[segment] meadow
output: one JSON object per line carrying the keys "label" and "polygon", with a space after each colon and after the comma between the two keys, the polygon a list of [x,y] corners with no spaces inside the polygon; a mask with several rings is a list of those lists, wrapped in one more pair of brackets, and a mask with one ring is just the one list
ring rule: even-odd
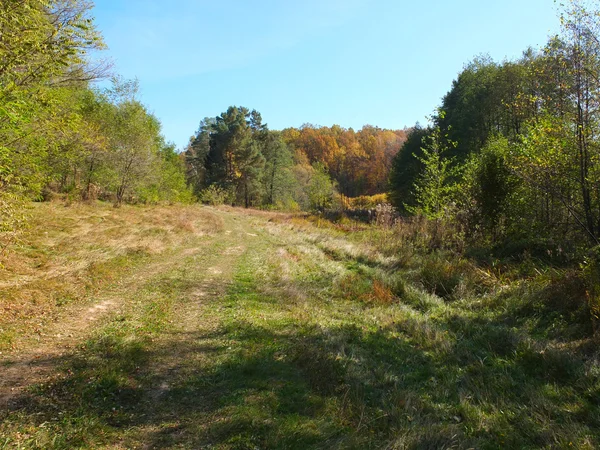
{"label": "meadow", "polygon": [[32,226],[2,257],[0,300],[0,448],[412,449],[595,448],[600,444],[600,372],[597,341],[583,283],[575,271],[547,265],[528,256],[518,261],[489,261],[427,248],[426,231],[418,222],[387,227],[342,220],[335,223],[318,216],[264,212],[223,207],[70,205],[55,202],[32,205]]}

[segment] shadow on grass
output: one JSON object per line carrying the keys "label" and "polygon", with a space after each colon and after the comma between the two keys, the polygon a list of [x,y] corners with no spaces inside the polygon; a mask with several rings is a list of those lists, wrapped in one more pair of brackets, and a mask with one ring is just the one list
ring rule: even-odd
{"label": "shadow on grass", "polygon": [[[131,443],[143,443],[149,448],[258,448],[381,448],[398,440],[400,448],[435,448],[460,447],[545,446],[558,437],[577,442],[578,432],[598,423],[598,387],[572,359],[560,354],[548,356],[522,351],[512,359],[482,343],[489,338],[508,336],[489,335],[491,329],[484,330],[464,344],[459,343],[447,354],[430,355],[404,339],[391,338],[388,330],[368,332],[353,326],[322,329],[318,328],[293,327],[277,332],[239,321],[210,334],[189,333],[182,337],[175,334],[151,351],[136,342],[125,343],[108,340],[90,342],[84,352],[63,361],[67,376],[19,401],[17,410],[41,422],[53,421],[58,415],[57,432],[68,433],[62,447],[92,446],[120,437]],[[178,358],[169,365],[150,368],[156,361],[170,360],[175,350]],[[487,427],[477,429],[476,424],[487,411]],[[465,358],[469,349],[480,350],[481,355]]]}
{"label": "shadow on grass", "polygon": [[347,264],[349,268],[356,269],[362,265],[372,269],[393,270],[399,268],[399,262],[392,258],[384,259],[379,258],[373,255],[369,255],[364,253],[359,253],[354,255],[342,249],[329,247],[325,245],[318,245],[319,248],[327,258],[337,262],[341,262]]}
{"label": "shadow on grass", "polygon": [[[256,449],[404,448],[425,449],[452,448],[517,448],[594,446],[600,443],[600,377],[584,360],[566,350],[538,348],[532,340],[502,321],[496,322],[487,317],[457,313],[430,319],[408,316],[401,322],[375,328],[352,322],[317,325],[295,321],[271,322],[234,315],[211,331],[182,333],[166,330],[159,339],[128,333],[105,334],[88,342],[85,347],[57,362],[64,369],[62,376],[19,399],[12,410],[0,416],[7,423],[26,420],[49,431],[48,438],[37,447],[91,447],[118,442],[124,447]],[[251,293],[260,298],[250,279],[241,278],[231,287],[229,300],[213,300],[212,307],[236,309],[236,302]],[[174,280],[182,291],[193,291],[194,283]],[[269,308],[275,299],[267,299]]]}

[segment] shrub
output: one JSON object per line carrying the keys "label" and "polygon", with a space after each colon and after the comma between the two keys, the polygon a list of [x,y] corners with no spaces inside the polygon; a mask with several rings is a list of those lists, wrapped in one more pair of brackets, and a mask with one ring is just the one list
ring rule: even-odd
{"label": "shrub", "polygon": [[389,203],[387,194],[377,194],[372,196],[346,197],[343,198],[343,207],[346,209],[373,209],[377,207],[377,205]]}
{"label": "shrub", "polygon": [[376,225],[388,228],[392,227],[396,221],[398,215],[396,210],[391,204],[387,203],[377,204],[375,212],[376,220]]}
{"label": "shrub", "polygon": [[446,220],[430,220],[422,216],[414,216],[409,218],[399,218],[394,221],[393,229],[395,234],[400,242],[407,243],[418,249],[435,250],[446,249],[458,252],[463,253],[465,249],[465,235],[463,229],[459,223]]}
{"label": "shrub", "polygon": [[574,312],[585,306],[586,290],[586,279],[579,271],[569,270],[565,272],[553,271],[547,285],[540,294],[545,303],[554,310],[562,312]]}
{"label": "shrub", "polygon": [[213,206],[222,205],[228,202],[230,197],[230,193],[226,190],[219,186],[215,185],[212,185],[200,192],[199,198],[202,203],[208,204]]}
{"label": "shrub", "polygon": [[561,262],[566,258],[562,248],[555,243],[552,239],[537,237],[525,237],[521,238],[513,238],[502,241],[495,245],[492,249],[494,255],[501,258],[511,258],[517,260],[522,260],[533,257],[539,260]]}
{"label": "shrub", "polygon": [[0,192],[0,256],[11,243],[14,243],[20,231],[25,227],[27,220],[27,216],[25,208],[26,203],[25,196],[15,193]]}

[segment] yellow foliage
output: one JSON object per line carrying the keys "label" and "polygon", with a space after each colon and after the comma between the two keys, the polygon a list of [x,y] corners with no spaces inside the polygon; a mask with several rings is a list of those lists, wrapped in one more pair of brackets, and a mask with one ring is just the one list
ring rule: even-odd
{"label": "yellow foliage", "polygon": [[348,197],[342,197],[343,205],[345,209],[353,210],[360,209],[371,209],[375,208],[379,204],[389,203],[387,194],[378,194],[370,196],[361,196],[352,198]]}

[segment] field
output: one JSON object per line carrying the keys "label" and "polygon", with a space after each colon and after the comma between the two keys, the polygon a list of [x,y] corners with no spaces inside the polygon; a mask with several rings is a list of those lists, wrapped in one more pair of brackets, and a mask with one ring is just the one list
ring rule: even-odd
{"label": "field", "polygon": [[321,219],[237,209],[193,206],[145,207],[43,203],[32,205],[32,227],[3,256],[0,277],[0,448],[64,448],[341,449],[409,449],[598,448],[600,444],[600,372],[598,342],[584,301],[586,288],[566,270],[535,265],[529,259],[513,265],[480,264],[449,253],[427,252],[399,236],[402,232],[352,223],[334,224]]}

